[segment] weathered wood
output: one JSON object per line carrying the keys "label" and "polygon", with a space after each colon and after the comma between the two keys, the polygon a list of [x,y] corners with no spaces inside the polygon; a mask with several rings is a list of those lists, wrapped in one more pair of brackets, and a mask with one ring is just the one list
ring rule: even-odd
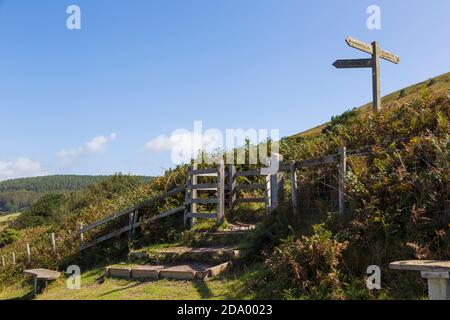
{"label": "weathered wood", "polygon": [[195,163],[193,169],[188,171],[188,175],[199,176],[207,175],[212,174],[217,175],[218,173],[218,168],[212,168],[200,169],[196,169],[197,165]]}
{"label": "weathered wood", "polygon": [[211,219],[219,219],[219,215],[216,213],[187,213],[187,216],[191,218]]}
{"label": "weathered wood", "polygon": [[57,252],[56,249],[56,242],[55,233],[51,233],[50,236],[50,240],[52,251],[52,252],[55,256]]}
{"label": "weathered wood", "polygon": [[137,229],[136,225],[139,221],[139,210],[136,210],[134,214],[133,221],[132,237],[134,238],[136,233],[136,227]]}
{"label": "weathered wood", "polygon": [[373,108],[374,112],[379,112],[381,109],[381,102],[380,79],[380,49],[377,42],[373,42],[372,44],[373,50],[372,57],[372,61],[373,95]]}
{"label": "weathered wood", "polygon": [[339,173],[339,214],[344,216],[345,212],[345,197],[346,191],[345,184],[345,180],[347,164],[347,160],[346,147],[342,147],[339,151],[340,156]]}
{"label": "weathered wood", "polygon": [[267,187],[266,186],[265,184],[249,184],[247,185],[238,185],[236,188],[237,191],[248,191],[263,190]]}
{"label": "weathered wood", "polygon": [[[373,52],[373,48],[370,44],[362,42],[362,41],[349,37],[346,40],[347,44],[351,47],[367,53],[372,54]],[[400,63],[400,58],[396,55],[390,52],[384,50],[380,50],[380,58],[396,64]]]}
{"label": "weathered wood", "polygon": [[191,211],[190,210],[191,204],[189,204],[189,201],[191,197],[191,190],[189,187],[191,184],[191,180],[192,176],[186,175],[186,184],[187,188],[185,193],[185,197],[184,208],[185,206],[184,212],[184,216],[183,221],[185,229],[186,228],[188,228],[190,224],[190,220],[187,216],[187,213]]}
{"label": "weathered wood", "polygon": [[296,165],[297,168],[305,168],[315,166],[330,164],[338,161],[339,159],[339,154],[334,154],[332,155],[328,155],[323,157],[305,160],[297,162]]}
{"label": "weathered wood", "polygon": [[341,59],[333,63],[333,66],[339,69],[346,68],[372,68],[372,63],[373,63],[372,59]]}
{"label": "weathered wood", "polygon": [[284,200],[284,183],[285,179],[284,177],[284,173],[280,172],[274,175],[271,175],[271,183],[270,181],[271,189],[271,202],[270,207],[271,211],[275,210]]}
{"label": "weathered wood", "polygon": [[180,187],[172,190],[168,192],[150,199],[136,206],[131,207],[123,211],[116,213],[98,221],[87,226],[79,230],[78,233],[83,233],[107,223],[123,216],[129,214],[133,211],[140,209],[152,203],[163,200],[168,197],[173,196],[185,190],[185,187]]}
{"label": "weathered wood", "polygon": [[408,261],[400,261],[391,263],[389,268],[396,270],[421,271],[422,278],[427,279],[428,283],[429,299],[432,300],[450,300],[450,261],[421,260],[412,260]]}
{"label": "weathered wood", "polygon": [[[91,247],[124,233],[128,232],[134,228],[132,227],[136,228],[140,227],[144,222],[145,221],[138,221],[133,225],[129,225],[113,232],[104,236],[98,238],[87,244],[85,244],[80,247],[80,251],[84,250]],[[146,221],[154,221],[171,216],[172,215],[182,212],[185,210],[185,206],[180,206],[180,207],[173,209],[150,218],[145,220]]]}
{"label": "weathered wood", "polygon": [[296,165],[295,161],[291,161],[290,166],[290,177],[291,195],[293,210],[294,214],[297,215],[299,214],[298,207],[298,198],[297,179]]}
{"label": "weathered wood", "polygon": [[434,272],[450,272],[450,261],[426,260],[408,260],[406,261],[400,261],[394,262],[390,264],[390,269],[399,270],[413,271]]}
{"label": "weathered wood", "polygon": [[[198,194],[197,190],[191,189],[190,206],[190,212],[194,213],[198,212],[198,208],[197,203],[193,202],[198,198]],[[193,174],[191,174],[191,178],[190,179],[191,185],[197,185],[198,183],[198,176]],[[196,222],[194,217],[189,217],[189,224],[191,228],[194,227]],[[198,171],[198,164],[194,161],[191,172],[194,172]],[[209,173],[204,173],[207,174]]]}
{"label": "weathered wood", "polygon": [[229,206],[231,210],[234,208],[235,202],[237,198],[237,191],[236,186],[237,188],[236,177],[236,167],[233,165],[229,165],[228,168],[228,190],[230,195],[229,198]]}
{"label": "weathered wood", "polygon": [[217,220],[218,223],[222,223],[224,221],[225,213],[225,165],[223,161],[219,164],[218,174],[219,172],[218,179],[218,190],[217,194],[218,198],[218,202],[217,211],[218,215]]}
{"label": "weathered wood", "polygon": [[359,50],[370,54],[372,53],[372,49],[371,45],[356,39],[352,38],[353,37],[349,37],[344,41],[351,47]]}
{"label": "weathered wood", "polygon": [[[180,206],[180,207],[169,210],[163,213],[162,213],[150,218],[150,221],[154,221],[162,219],[173,215],[179,213],[183,211],[185,207],[184,206]],[[139,222],[138,223],[139,225]]]}
{"label": "weathered wood", "polygon": [[31,244],[27,243],[26,246],[27,262],[30,263],[31,263],[31,250],[30,245]]}
{"label": "weathered wood", "polygon": [[266,201],[265,204],[267,213],[270,213],[271,211],[271,196],[272,192],[271,189],[271,176],[269,175],[267,176],[266,177],[266,182],[265,197]]}
{"label": "weathered wood", "polygon": [[259,170],[249,170],[247,171],[243,171],[239,172],[239,170],[236,174],[237,177],[242,177],[257,176],[261,176],[261,171]]}
{"label": "weathered wood", "polygon": [[80,246],[80,251],[82,251],[88,248],[92,247],[105,241],[118,236],[126,232],[128,232],[132,229],[132,225],[128,225],[124,227],[106,235],[102,236],[91,242]]}
{"label": "weathered wood", "polygon": [[57,279],[61,276],[61,272],[45,269],[31,269],[29,270],[24,270],[24,274],[27,275],[34,277],[39,280],[52,281]]}
{"label": "weathered wood", "polygon": [[266,202],[266,198],[265,197],[263,198],[238,198],[236,201],[236,203],[257,203],[261,202],[264,203]]}
{"label": "weathered wood", "polygon": [[200,191],[217,191],[218,187],[218,184],[216,183],[206,183],[204,184],[198,184],[189,186],[190,189]]}
{"label": "weathered wood", "polygon": [[380,58],[397,64],[400,62],[400,58],[394,54],[383,50],[382,51],[377,42],[374,42],[370,45],[361,41],[348,37],[346,41],[348,45],[354,48],[370,54],[373,56],[370,60],[353,60],[353,62],[350,60],[340,60],[336,61],[333,65],[339,68],[349,68],[372,67],[373,104],[373,108],[374,112],[379,112],[382,106],[381,103],[380,78]]}
{"label": "weathered wood", "polygon": [[217,204],[219,203],[219,199],[217,198],[207,198],[203,199],[191,199],[190,202],[192,204]]}

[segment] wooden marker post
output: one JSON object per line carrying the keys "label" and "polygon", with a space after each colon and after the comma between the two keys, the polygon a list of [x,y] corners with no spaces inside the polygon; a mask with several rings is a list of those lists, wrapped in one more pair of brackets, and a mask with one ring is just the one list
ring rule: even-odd
{"label": "wooden marker post", "polygon": [[83,229],[83,223],[79,223],[79,239],[81,246],[84,242],[84,235],[82,231]]}
{"label": "wooden marker post", "polygon": [[5,267],[5,265],[6,267],[5,260],[4,256],[1,256],[2,267]]}
{"label": "wooden marker post", "polygon": [[232,164],[228,166],[228,174],[229,194],[230,195],[229,202],[229,206],[230,210],[233,210],[237,198],[236,181],[236,167]]}
{"label": "wooden marker post", "polygon": [[53,255],[56,255],[56,244],[55,233],[51,233],[50,235],[50,239],[52,250]]}
{"label": "wooden marker post", "polygon": [[217,217],[218,215],[217,223],[219,224],[223,223],[223,222],[225,218],[225,165],[223,160],[222,160],[219,165],[218,180],[218,191],[217,189],[218,196]]}
{"label": "wooden marker post", "polygon": [[350,37],[346,39],[346,43],[351,47],[370,54],[372,55],[372,59],[362,59],[338,60],[332,64],[338,69],[345,68],[372,68],[373,92],[373,108],[375,112],[379,112],[381,109],[381,101],[380,78],[380,58],[393,63],[396,64],[400,63],[400,58],[395,54],[382,50],[379,46],[377,42],[373,42],[371,45]]}
{"label": "wooden marker post", "polygon": [[291,161],[290,166],[290,178],[291,192],[291,196],[293,208],[294,215],[298,215],[298,197],[297,191],[298,193],[297,186],[297,178],[296,167],[296,163],[295,161]]}
{"label": "wooden marker post", "polygon": [[12,264],[15,265],[16,263],[16,256],[14,252],[12,254]]}
{"label": "wooden marker post", "polygon": [[27,242],[26,246],[27,262],[30,263],[31,263],[31,249],[29,244]]}
{"label": "wooden marker post", "polygon": [[339,213],[341,216],[345,214],[345,180],[347,164],[347,154],[346,147],[343,147],[339,149],[340,158],[339,171]]}

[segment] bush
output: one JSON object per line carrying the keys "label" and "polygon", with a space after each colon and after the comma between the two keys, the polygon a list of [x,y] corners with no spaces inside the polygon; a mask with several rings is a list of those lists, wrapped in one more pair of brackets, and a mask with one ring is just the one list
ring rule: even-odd
{"label": "bush", "polygon": [[0,248],[13,243],[19,238],[19,233],[17,230],[11,229],[4,229],[0,234]]}
{"label": "bush", "polygon": [[[267,295],[272,298],[306,298],[319,299],[342,298],[342,287],[341,276],[338,269],[341,263],[342,252],[347,248],[347,242],[340,243],[333,239],[332,233],[324,228],[324,225],[315,225],[313,228],[313,235],[309,237],[305,236],[295,237],[290,237],[272,252],[265,254],[266,258],[265,266],[266,270],[259,276],[262,278],[255,282],[257,291]],[[263,286],[271,290],[266,291]]]}
{"label": "bush", "polygon": [[26,228],[52,224],[62,205],[66,199],[63,194],[55,193],[51,193],[42,197],[33,205],[28,209],[17,219],[13,222],[12,227],[20,229]]}

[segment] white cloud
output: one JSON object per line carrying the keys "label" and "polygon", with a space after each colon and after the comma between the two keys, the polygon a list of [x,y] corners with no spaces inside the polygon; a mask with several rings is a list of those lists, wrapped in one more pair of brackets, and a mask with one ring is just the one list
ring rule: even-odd
{"label": "white cloud", "polygon": [[175,130],[170,137],[166,135],[161,135],[150,141],[145,144],[144,149],[146,151],[158,153],[163,152],[171,152],[171,159],[174,164],[179,164],[187,162],[194,158],[196,158],[201,150],[208,152],[212,152],[218,149],[223,149],[223,140],[220,132],[213,131],[207,132],[203,135],[183,129]]}
{"label": "white cloud", "polygon": [[0,161],[0,180],[39,175],[43,174],[42,169],[40,163],[27,158],[19,158],[14,161],[10,161],[6,162]]}
{"label": "white cloud", "polygon": [[98,136],[87,142],[86,142],[84,146],[75,148],[67,149],[60,150],[57,154],[63,161],[65,163],[71,162],[72,159],[77,157],[94,154],[100,154],[105,152],[107,144],[117,139],[117,134],[113,133],[108,136]]}

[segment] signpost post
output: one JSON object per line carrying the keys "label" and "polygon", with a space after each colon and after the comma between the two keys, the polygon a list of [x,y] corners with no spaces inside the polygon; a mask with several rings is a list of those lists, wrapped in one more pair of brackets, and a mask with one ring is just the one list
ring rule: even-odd
{"label": "signpost post", "polygon": [[381,109],[380,75],[380,58],[393,63],[396,64],[400,63],[400,58],[395,54],[382,50],[379,46],[377,42],[373,42],[371,45],[350,37],[345,40],[349,46],[372,55],[372,59],[356,59],[338,60],[332,64],[338,69],[351,68],[372,68],[373,90],[373,108],[375,112],[379,112]]}

